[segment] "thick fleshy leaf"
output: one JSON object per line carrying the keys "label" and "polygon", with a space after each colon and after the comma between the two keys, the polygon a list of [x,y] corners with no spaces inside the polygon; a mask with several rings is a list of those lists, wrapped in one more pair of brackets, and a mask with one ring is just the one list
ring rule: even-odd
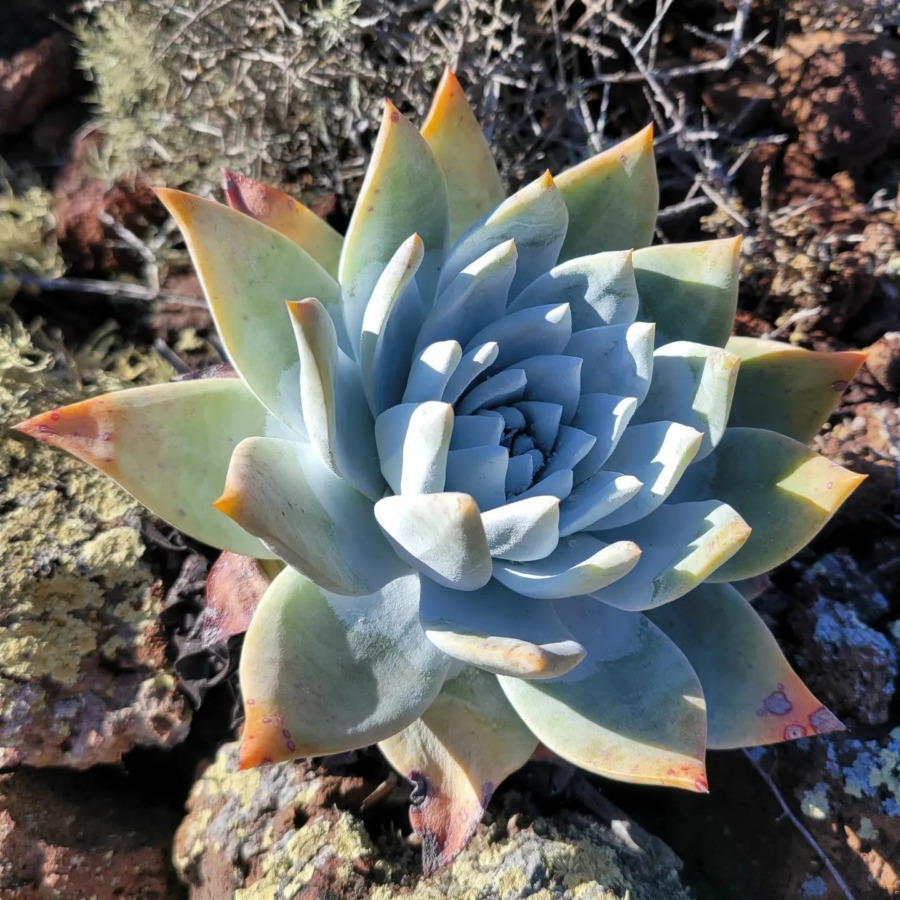
{"label": "thick fleshy leaf", "polygon": [[453,450],[448,454],[445,489],[471,495],[482,511],[491,510],[503,504],[507,498],[505,488],[509,454],[504,446],[483,446],[460,450]]}
{"label": "thick fleshy leaf", "polygon": [[526,391],[528,380],[526,374],[520,366],[503,370],[475,386],[458,403],[456,409],[460,415],[470,415],[482,409],[488,409],[509,403],[522,397]]}
{"label": "thick fleshy leaf", "polygon": [[453,425],[453,408],[449,404],[433,401],[420,404],[406,403],[388,409],[377,418],[375,425],[375,437],[382,474],[395,494],[435,493],[444,490],[447,466],[447,459]]}
{"label": "thick fleshy leaf", "polygon": [[224,181],[226,200],[230,207],[251,217],[284,235],[302,248],[333,277],[337,279],[338,265],[343,242],[342,236],[305,205],[280,190],[252,179],[244,175],[225,170]]}
{"label": "thick fleshy leaf", "polygon": [[536,307],[509,314],[485,327],[470,340],[467,351],[487,342],[497,342],[499,349],[498,356],[493,365],[492,369],[500,369],[537,354],[560,354],[569,342],[572,333],[570,308],[567,304]]}
{"label": "thick fleshy leaf", "polygon": [[659,194],[653,150],[653,127],[648,126],[640,132],[559,175],[557,182],[569,211],[569,230],[559,258],[563,261],[604,251],[628,250],[647,246],[653,238],[658,208]]}
{"label": "thick fleshy leaf", "polygon": [[778,432],[806,444],[812,440],[837,405],[846,387],[866,358],[864,352],[815,352],[784,343],[748,337],[731,337],[725,348],[738,355],[742,362],[729,420],[731,426],[760,428]]}
{"label": "thick fleshy leaf", "polygon": [[424,258],[415,276],[423,298],[431,299],[448,240],[449,224],[447,189],[443,174],[428,145],[416,129],[389,101],[385,101],[384,115],[368,169],[346,234],[339,269],[339,278],[343,292],[343,310],[351,345],[355,350],[358,346],[366,305],[382,272],[397,250],[412,234],[419,234],[424,246]]}
{"label": "thick fleshy leaf", "polygon": [[610,394],[585,392],[581,396],[572,425],[594,436],[595,443],[584,458],[576,464],[573,470],[576,484],[594,475],[606,461],[614,449],[631,420],[638,405],[637,399],[633,397],[624,397]]}
{"label": "thick fleshy leaf", "polygon": [[681,650],[642,614],[622,612],[590,598],[575,598],[555,603],[564,624],[586,645],[587,656],[581,665],[553,681],[531,682],[501,676],[500,685],[527,726],[547,748],[580,768],[622,781],[673,786],[707,793],[704,760],[706,727],[705,708],[700,682]]}
{"label": "thick fleshy leaf", "polygon": [[486,584],[491,576],[491,558],[478,507],[471,496],[458,493],[436,493],[382,498],[375,506],[375,515],[379,524],[401,558],[434,581],[460,592],[474,591]]}
{"label": "thick fleshy leaf", "polygon": [[403,403],[418,403],[441,400],[446,386],[460,362],[462,355],[462,350],[458,342],[450,340],[430,345],[420,352],[413,361],[407,386],[403,396]]}
{"label": "thick fleshy leaf", "polygon": [[212,378],[129,389],[96,397],[38,415],[16,426],[19,431],[73,454],[111,477],[151,511],[190,536],[214,547],[257,558],[270,558],[274,555],[258,540],[211,506],[222,490],[232,451],[243,440],[251,435],[295,436],[292,432],[262,406],[239,378]]}
{"label": "thick fleshy leaf", "polygon": [[298,353],[284,302],[302,296],[314,296],[334,315],[338,315],[340,292],[337,282],[301,247],[272,229],[224,205],[174,190],[160,189],[156,193],[172,215],[181,230],[208,301],[220,337],[232,363],[262,403],[299,433],[306,433],[301,412]]}
{"label": "thick fleshy leaf", "polygon": [[449,662],[425,637],[418,620],[419,578],[415,573],[392,581],[373,595],[353,598],[331,594],[288,567],[273,582],[256,610],[243,646],[240,669],[245,715],[239,761],[242,768],[304,756],[317,756],[360,748],[389,737],[411,724],[429,707],[444,681]]}
{"label": "thick fleshy leaf", "polygon": [[501,318],[505,313],[509,289],[515,275],[518,255],[514,242],[506,241],[490,247],[483,255],[476,258],[442,289],[426,317],[416,342],[416,353],[435,342],[454,339],[464,346],[484,326]]}
{"label": "thick fleshy leaf", "polygon": [[689,243],[673,243],[656,245],[635,252],[633,262],[640,301],[639,319],[657,323],[657,347],[680,339],[724,348],[732,329],[737,304],[740,238]]}
{"label": "thick fleshy leaf", "polygon": [[509,308],[510,312],[551,304],[568,303],[571,309],[573,331],[616,324],[631,324],[636,318],[639,302],[632,261],[632,252],[629,250],[595,254],[570,260],[556,267],[530,284],[511,301]]}
{"label": "thick fleshy leaf", "polygon": [[562,624],[551,603],[520,596],[493,580],[474,593],[455,591],[423,580],[420,612],[422,624],[429,639],[444,652],[466,663],[496,674],[505,674],[524,679],[552,679],[572,669],[583,657],[585,651]]}
{"label": "thick fleshy leaf", "polygon": [[589,530],[593,525],[598,524],[630,500],[641,490],[643,483],[633,476],[603,470],[575,485],[562,504],[560,510],[560,536],[567,536],[582,530]]}
{"label": "thick fleshy leaf", "polygon": [[864,478],[816,454],[799,442],[771,431],[748,428],[728,428],[715,451],[706,458],[688,469],[672,499],[677,503],[693,500],[717,499],[732,506],[752,529],[750,537],[740,551],[712,574],[712,581],[737,581],[764,573],[786,561],[811,540]]}
{"label": "thick fleshy leaf", "polygon": [[645,610],[668,603],[686,594],[706,579],[739,550],[748,539],[750,529],[740,516],[726,504],[715,501],[702,501],[697,503],[665,504],[641,520],[621,528],[601,533],[605,541],[632,541],[641,548],[642,556],[636,566],[624,577],[594,593],[596,598],[624,610],[636,611]]}
{"label": "thick fleshy leaf", "polygon": [[423,842],[423,869],[426,876],[451,861],[464,848],[479,822],[497,785],[527,762],[537,745],[537,741],[507,701],[494,676],[473,668],[466,668],[456,677],[448,680],[433,703],[420,719],[398,734],[380,743],[379,747],[393,767],[416,785],[416,800],[410,809],[411,824]]}
{"label": "thick fleshy leaf", "polygon": [[671,494],[698,451],[703,436],[693,428],[672,422],[655,422],[628,427],[607,462],[607,469],[636,477],[642,484],[641,488],[624,504],[596,523],[591,529],[595,531],[627,525],[644,517],[661,505]]}
{"label": "thick fleshy leaf", "polygon": [[365,310],[360,340],[359,361],[362,383],[371,411],[376,417],[386,409],[400,402],[409,372],[407,363],[423,320],[419,292],[414,279],[424,256],[424,245],[418,235],[414,234],[401,245],[378,279]]}
{"label": "thick fleshy leaf", "polygon": [[562,501],[570,495],[573,485],[573,476],[571,470],[560,470],[544,478],[540,478],[533,486],[517,495],[516,500],[522,500],[533,497],[548,496],[557,498]]}
{"label": "thick fleshy leaf", "polygon": [[554,447],[563,413],[562,404],[536,400],[518,402],[516,407],[522,414],[525,419],[528,432],[533,440],[536,447],[546,456],[550,455]]}
{"label": "thick fleshy leaf", "polygon": [[641,555],[641,547],[628,540],[610,544],[599,541],[588,535],[577,535],[561,541],[556,549],[546,557],[533,562],[509,562],[502,560],[494,560],[494,577],[502,584],[521,595],[546,600],[556,600],[595,592],[618,580],[634,568]]}
{"label": "thick fleshy leaf", "polygon": [[559,540],[559,502],[557,498],[545,496],[512,502],[482,514],[482,520],[492,557],[519,562],[542,559],[555,550]]}
{"label": "thick fleshy leaf", "polygon": [[314,298],[287,304],[296,337],[300,366],[300,398],[308,437],[326,466],[374,501],[384,494],[384,483],[379,468],[373,430],[374,423],[361,384],[359,367],[337,345],[335,328],[325,308]]}
{"label": "thick fleshy leaf", "polygon": [[815,735],[844,730],[838,719],[815,698],[793,670],[760,617],[738,591],[726,584],[703,584],[674,604],[653,611],[648,615],[683,651],[700,678],[708,710],[708,746],[713,750],[763,745]]}
{"label": "thick fleshy leaf", "polygon": [[360,595],[371,593],[408,570],[394,554],[377,526],[371,501],[325,467],[310,444],[265,438],[249,438],[238,445],[233,455],[222,495],[216,502],[216,508],[256,536],[282,559],[324,588],[339,594]]}
{"label": "thick fleshy leaf", "polygon": [[422,134],[443,172],[447,185],[450,216],[450,240],[454,241],[475,222],[485,216],[504,200],[504,191],[492,154],[479,124],[454,73],[447,68],[438,86],[428,115],[421,129]]}
{"label": "thick fleshy leaf", "polygon": [[527,381],[524,393],[526,399],[559,404],[562,408],[561,419],[562,423],[569,424],[574,416],[581,396],[581,375],[583,367],[583,359],[569,355],[537,355],[521,361],[515,366],[524,372]]}
{"label": "thick fleshy leaf", "polygon": [[451,437],[450,450],[467,449],[477,447],[490,447],[498,445],[502,436],[504,424],[502,418],[498,416],[491,417],[479,415],[468,416],[464,415],[455,415],[453,422],[453,432]]}
{"label": "thick fleshy leaf", "polygon": [[652,379],[654,358],[653,352],[655,325],[639,321],[630,325],[618,325],[587,329],[574,333],[565,352],[584,359],[582,371],[582,392],[587,393],[611,393],[635,398],[640,404],[646,395]]}
{"label": "thick fleshy leaf", "polygon": [[694,461],[704,458],[713,450],[730,422],[729,415],[741,360],[739,356],[726,350],[685,341],[679,341],[659,347],[654,353],[653,376],[647,395],[634,416],[633,423],[638,424],[669,419],[691,427],[703,434],[703,441]]}
{"label": "thick fleshy leaf", "polygon": [[513,241],[519,254],[517,269],[510,290],[509,297],[514,297],[533,281],[551,270],[556,263],[566,233],[568,218],[566,206],[552,176],[547,172],[535,181],[521,189],[496,208],[487,218],[475,225],[463,235],[449,253],[440,276],[440,289],[444,288],[468,266],[488,251],[506,241]]}
{"label": "thick fleshy leaf", "polygon": [[[209,571],[206,582],[206,603],[198,619],[199,640],[205,648],[224,641],[230,637],[243,634],[248,628],[254,612],[271,581],[271,577],[258,560],[225,551],[221,553]],[[282,565],[273,561],[266,561],[273,566],[279,565],[278,573]]]}
{"label": "thick fleshy leaf", "polygon": [[338,466],[335,433],[335,386],[338,352],[335,328],[326,310],[315,298],[300,301],[291,301],[287,304],[297,343],[300,362],[300,398],[306,432],[324,464],[336,474],[341,474]]}
{"label": "thick fleshy leaf", "polygon": [[459,364],[448,382],[443,394],[444,402],[456,403],[462,394],[467,390],[474,380],[486,371],[496,358],[499,352],[499,346],[490,342],[464,354]]}
{"label": "thick fleshy leaf", "polygon": [[561,425],[558,431],[557,439],[550,456],[540,474],[543,479],[558,471],[566,469],[573,470],[576,465],[586,457],[596,442],[596,438],[587,432],[571,426]]}

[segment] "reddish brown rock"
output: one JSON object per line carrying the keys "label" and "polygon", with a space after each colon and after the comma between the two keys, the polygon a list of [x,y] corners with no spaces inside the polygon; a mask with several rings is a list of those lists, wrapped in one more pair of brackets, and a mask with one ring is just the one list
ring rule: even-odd
{"label": "reddish brown rock", "polygon": [[120,900],[166,900],[176,895],[167,851],[173,824],[168,813],[131,788],[125,779],[107,771],[101,775],[45,770],[24,770],[0,775],[0,900],[87,900]]}
{"label": "reddish brown rock", "polygon": [[784,122],[799,132],[801,145],[817,160],[844,169],[857,170],[879,157],[900,138],[900,43],[886,36],[856,35],[833,31],[819,31],[790,38],[775,66],[779,80],[776,107]]}

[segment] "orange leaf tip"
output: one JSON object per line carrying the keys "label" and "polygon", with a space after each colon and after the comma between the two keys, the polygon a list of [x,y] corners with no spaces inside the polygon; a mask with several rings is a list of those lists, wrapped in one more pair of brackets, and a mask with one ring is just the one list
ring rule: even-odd
{"label": "orange leaf tip", "polygon": [[226,487],[224,494],[212,503],[213,507],[236,522],[242,508],[242,497],[238,491]]}
{"label": "orange leaf tip", "polygon": [[64,450],[107,473],[113,465],[115,426],[112,406],[107,397],[101,396],[42,413],[15,425],[14,429],[46,444]]}
{"label": "orange leaf tip", "polygon": [[238,769],[243,770],[267,764],[290,760],[303,755],[285,724],[283,715],[276,709],[255,702],[253,698],[246,698],[244,702],[245,717],[238,757]]}

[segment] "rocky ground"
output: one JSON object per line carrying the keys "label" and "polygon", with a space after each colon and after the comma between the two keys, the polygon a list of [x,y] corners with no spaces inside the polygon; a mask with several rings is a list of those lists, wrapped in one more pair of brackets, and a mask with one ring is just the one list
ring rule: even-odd
{"label": "rocky ground", "polygon": [[[374,2],[306,5],[153,0],[7,0],[0,10],[0,564],[5,599],[0,606],[0,898],[444,897],[461,898],[872,898],[900,896],[900,499],[896,464],[900,453],[900,230],[897,213],[900,135],[900,46],[896,6],[867,0],[656,3],[530,4]],[[210,192],[226,162],[301,194],[338,227],[346,221],[372,139],[381,94],[421,113],[442,66],[453,63],[490,130],[505,177],[515,186],[547,166],[557,169],[655,120],[662,191],[661,240],[744,233],[739,331],[821,348],[869,347],[868,361],[816,443],[820,452],[869,477],[838,518],[799,557],[776,572],[757,603],[794,665],[850,731],[751,754],[712,754],[709,797],[607,783],[533,762],[500,788],[472,845],[449,871],[426,881],[416,877],[421,857],[406,820],[408,793],[374,751],[235,774],[235,641],[201,653],[194,628],[212,555],[151,518],[112,484],[64,455],[32,446],[4,429],[35,409],[127,385],[161,381],[218,359],[215,338],[181,246],[148,187],[156,183]]]}

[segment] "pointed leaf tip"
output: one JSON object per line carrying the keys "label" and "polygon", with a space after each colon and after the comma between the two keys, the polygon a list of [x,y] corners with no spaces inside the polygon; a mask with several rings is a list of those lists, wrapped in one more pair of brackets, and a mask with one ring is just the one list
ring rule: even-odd
{"label": "pointed leaf tip", "polygon": [[298,746],[284,722],[284,715],[271,706],[258,703],[252,698],[246,698],[244,702],[245,718],[238,755],[238,770],[245,770],[263,765],[285,761],[304,755],[304,748]]}

